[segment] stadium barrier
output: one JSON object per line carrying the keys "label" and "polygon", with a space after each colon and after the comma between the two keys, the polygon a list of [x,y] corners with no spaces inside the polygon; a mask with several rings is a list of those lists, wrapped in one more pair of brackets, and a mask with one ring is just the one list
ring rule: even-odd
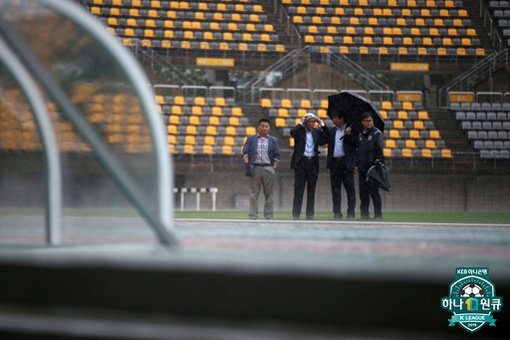
{"label": "stadium barrier", "polygon": [[186,193],[191,193],[195,194],[196,211],[200,211],[200,204],[201,194],[207,193],[211,193],[212,201],[212,211],[216,211],[216,195],[218,191],[218,187],[208,187],[210,188],[202,187],[199,188],[195,187],[186,188],[185,186],[180,188],[174,188],[173,191],[175,193],[180,193],[180,210],[183,211],[184,209],[184,197]]}

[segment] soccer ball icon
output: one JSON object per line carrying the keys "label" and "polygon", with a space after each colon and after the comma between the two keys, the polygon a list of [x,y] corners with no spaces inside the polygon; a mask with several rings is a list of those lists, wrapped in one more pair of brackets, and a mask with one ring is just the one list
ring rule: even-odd
{"label": "soccer ball icon", "polygon": [[477,284],[473,282],[471,282],[464,285],[460,290],[460,294],[459,292],[460,297],[484,297],[485,293],[484,289]]}

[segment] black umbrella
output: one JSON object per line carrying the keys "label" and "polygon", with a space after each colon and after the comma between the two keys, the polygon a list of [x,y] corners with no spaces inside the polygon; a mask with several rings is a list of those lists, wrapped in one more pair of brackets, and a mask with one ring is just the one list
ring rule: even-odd
{"label": "black umbrella", "polygon": [[328,96],[328,106],[327,115],[331,118],[334,113],[343,113],[347,124],[353,127],[359,131],[361,131],[361,125],[360,120],[363,113],[368,112],[372,115],[375,127],[384,132],[384,127],[385,125],[384,120],[378,111],[369,100],[355,93],[347,91],[341,91],[339,94]]}
{"label": "black umbrella", "polygon": [[371,167],[370,167],[368,171],[366,180],[368,184],[374,185],[386,191],[391,194],[391,188],[390,175],[388,170],[383,163],[378,160],[376,160],[375,164]]}

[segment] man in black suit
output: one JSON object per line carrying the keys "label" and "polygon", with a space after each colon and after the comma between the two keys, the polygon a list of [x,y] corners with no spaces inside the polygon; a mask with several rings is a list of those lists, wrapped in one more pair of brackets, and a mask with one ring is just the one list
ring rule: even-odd
{"label": "man in black suit", "polygon": [[[293,219],[299,219],[301,212],[305,185],[307,188],[307,196],[306,217],[309,221],[314,219],[314,202],[316,183],[318,178],[319,166],[319,145],[324,145],[328,142],[329,136],[329,131],[325,124],[316,116],[312,113],[308,113],[303,117],[303,121],[296,125],[290,132],[295,141],[294,150],[291,161],[291,167],[295,172],[293,208]],[[320,125],[320,129],[315,127],[316,123]]]}
{"label": "man in black suit", "polygon": [[347,218],[352,219],[355,217],[355,205],[356,203],[354,181],[354,170],[356,163],[356,135],[352,133],[351,127],[346,125],[344,113],[336,112],[331,117],[335,126],[329,129],[329,136],[327,162],[327,166],[330,170],[330,175],[331,189],[333,201],[333,213],[335,219],[341,219],[343,216],[341,212],[341,187],[343,183],[347,196]]}

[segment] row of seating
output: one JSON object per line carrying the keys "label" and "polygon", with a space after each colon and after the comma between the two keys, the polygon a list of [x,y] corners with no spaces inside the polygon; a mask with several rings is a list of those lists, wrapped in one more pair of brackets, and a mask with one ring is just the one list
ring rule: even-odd
{"label": "row of seating", "polygon": [[401,37],[385,36],[377,36],[341,35],[308,35],[304,35],[304,42],[307,44],[313,44],[315,43],[333,45],[348,45],[381,46],[413,46],[417,47],[420,46],[425,48],[431,46],[442,47],[475,47],[481,45],[479,38],[470,38],[430,37],[415,37],[405,36]]}
{"label": "row of seating", "polygon": [[501,111],[497,112],[489,111],[480,111],[476,112],[472,111],[455,111],[456,119],[462,121],[466,120],[477,121],[475,120],[482,121],[487,121],[485,120],[494,121],[503,121],[510,120],[510,112]]}
{"label": "row of seating", "polygon": [[191,10],[195,9],[204,10],[226,11],[247,12],[263,12],[263,7],[259,4],[254,4],[249,0],[226,0],[218,3],[207,1],[175,1],[161,0],[163,1],[155,0],[86,0],[87,3],[93,5],[98,5],[117,6],[121,7],[123,6],[137,8],[152,8]]}
{"label": "row of seating", "polygon": [[465,9],[449,8],[432,8],[428,7],[418,8],[403,8],[381,7],[337,7],[315,6],[287,6],[287,12],[292,15],[304,15],[333,16],[338,16],[355,17],[359,16],[378,17],[408,17],[412,18],[421,17],[434,17],[449,18],[453,17],[466,18],[470,17]]}
{"label": "row of seating", "polygon": [[484,56],[486,52],[483,47],[467,11],[464,7],[462,1],[459,1],[460,7],[435,7],[446,3],[424,2],[421,7],[414,3],[409,8],[407,2],[402,2],[401,6],[396,2],[391,4],[384,2],[368,6],[368,2],[364,2],[360,7],[351,7],[349,1],[338,2],[330,6],[328,2],[308,2],[302,6],[295,6],[283,1],[292,20],[303,37],[303,42],[313,46],[312,52],[369,55],[454,56]]}
{"label": "row of seating", "polygon": [[155,29],[143,29],[139,28],[135,29],[131,28],[114,28],[115,35],[127,37],[138,37],[147,39],[151,39],[155,38],[160,39],[181,39],[192,40],[197,39],[197,40],[220,41],[222,40],[226,42],[235,41],[239,41],[250,42],[254,41],[267,42],[278,42],[280,37],[276,34],[260,33],[233,33],[228,31],[226,32],[198,31],[187,30]]}
{"label": "row of seating", "polygon": [[227,97],[167,95],[156,95],[156,101],[160,106],[165,119],[168,136],[169,149],[171,153],[198,154],[223,154],[230,155],[236,153],[243,146],[246,136],[256,134],[256,129],[249,124],[248,118],[244,116],[241,107],[237,106],[234,97]]}
{"label": "row of seating", "polygon": [[458,103],[454,102],[450,104],[450,108],[461,128],[465,133],[474,150],[480,152],[481,159],[506,159],[510,158],[510,113],[506,110],[510,110],[510,103],[492,102],[486,102]]}
{"label": "row of seating", "polygon": [[504,102],[505,103],[497,102],[460,102],[462,103],[456,102],[450,102],[450,110],[455,111],[510,111],[510,103]]}
{"label": "row of seating", "polygon": [[167,19],[196,20],[228,21],[239,22],[252,22],[254,23],[267,22],[268,18],[266,14],[231,13],[219,12],[193,11],[182,11],[147,9],[141,9],[141,10],[132,8],[106,7],[92,6],[90,9],[91,13],[99,16],[110,17],[121,17],[134,19],[141,18]]}
{"label": "row of seating", "polygon": [[463,2],[459,0],[282,0],[282,3],[288,5],[314,5],[319,4],[327,6],[328,5],[361,6],[377,6],[400,7],[437,7],[456,8],[463,7]]}
{"label": "row of seating", "polygon": [[136,27],[152,29],[170,29],[193,30],[230,31],[266,32],[271,33],[275,32],[274,26],[270,24],[227,22],[205,21],[190,20],[146,19],[142,18],[136,19],[135,18],[99,17],[100,20],[111,27]]}
{"label": "row of seating", "polygon": [[372,36],[395,36],[418,37],[461,37],[466,36],[475,37],[477,32],[473,29],[457,28],[418,27],[412,25],[408,25],[405,27],[387,27],[386,24],[376,26],[376,27],[364,25],[355,26],[313,25],[300,25],[299,28],[300,33],[305,34],[330,34],[334,35],[339,34]]}
{"label": "row of seating", "polygon": [[487,130],[485,131],[494,130],[506,130],[510,131],[510,121],[493,121],[495,122],[487,121],[470,121],[466,120],[461,122],[461,126],[463,130]]}

